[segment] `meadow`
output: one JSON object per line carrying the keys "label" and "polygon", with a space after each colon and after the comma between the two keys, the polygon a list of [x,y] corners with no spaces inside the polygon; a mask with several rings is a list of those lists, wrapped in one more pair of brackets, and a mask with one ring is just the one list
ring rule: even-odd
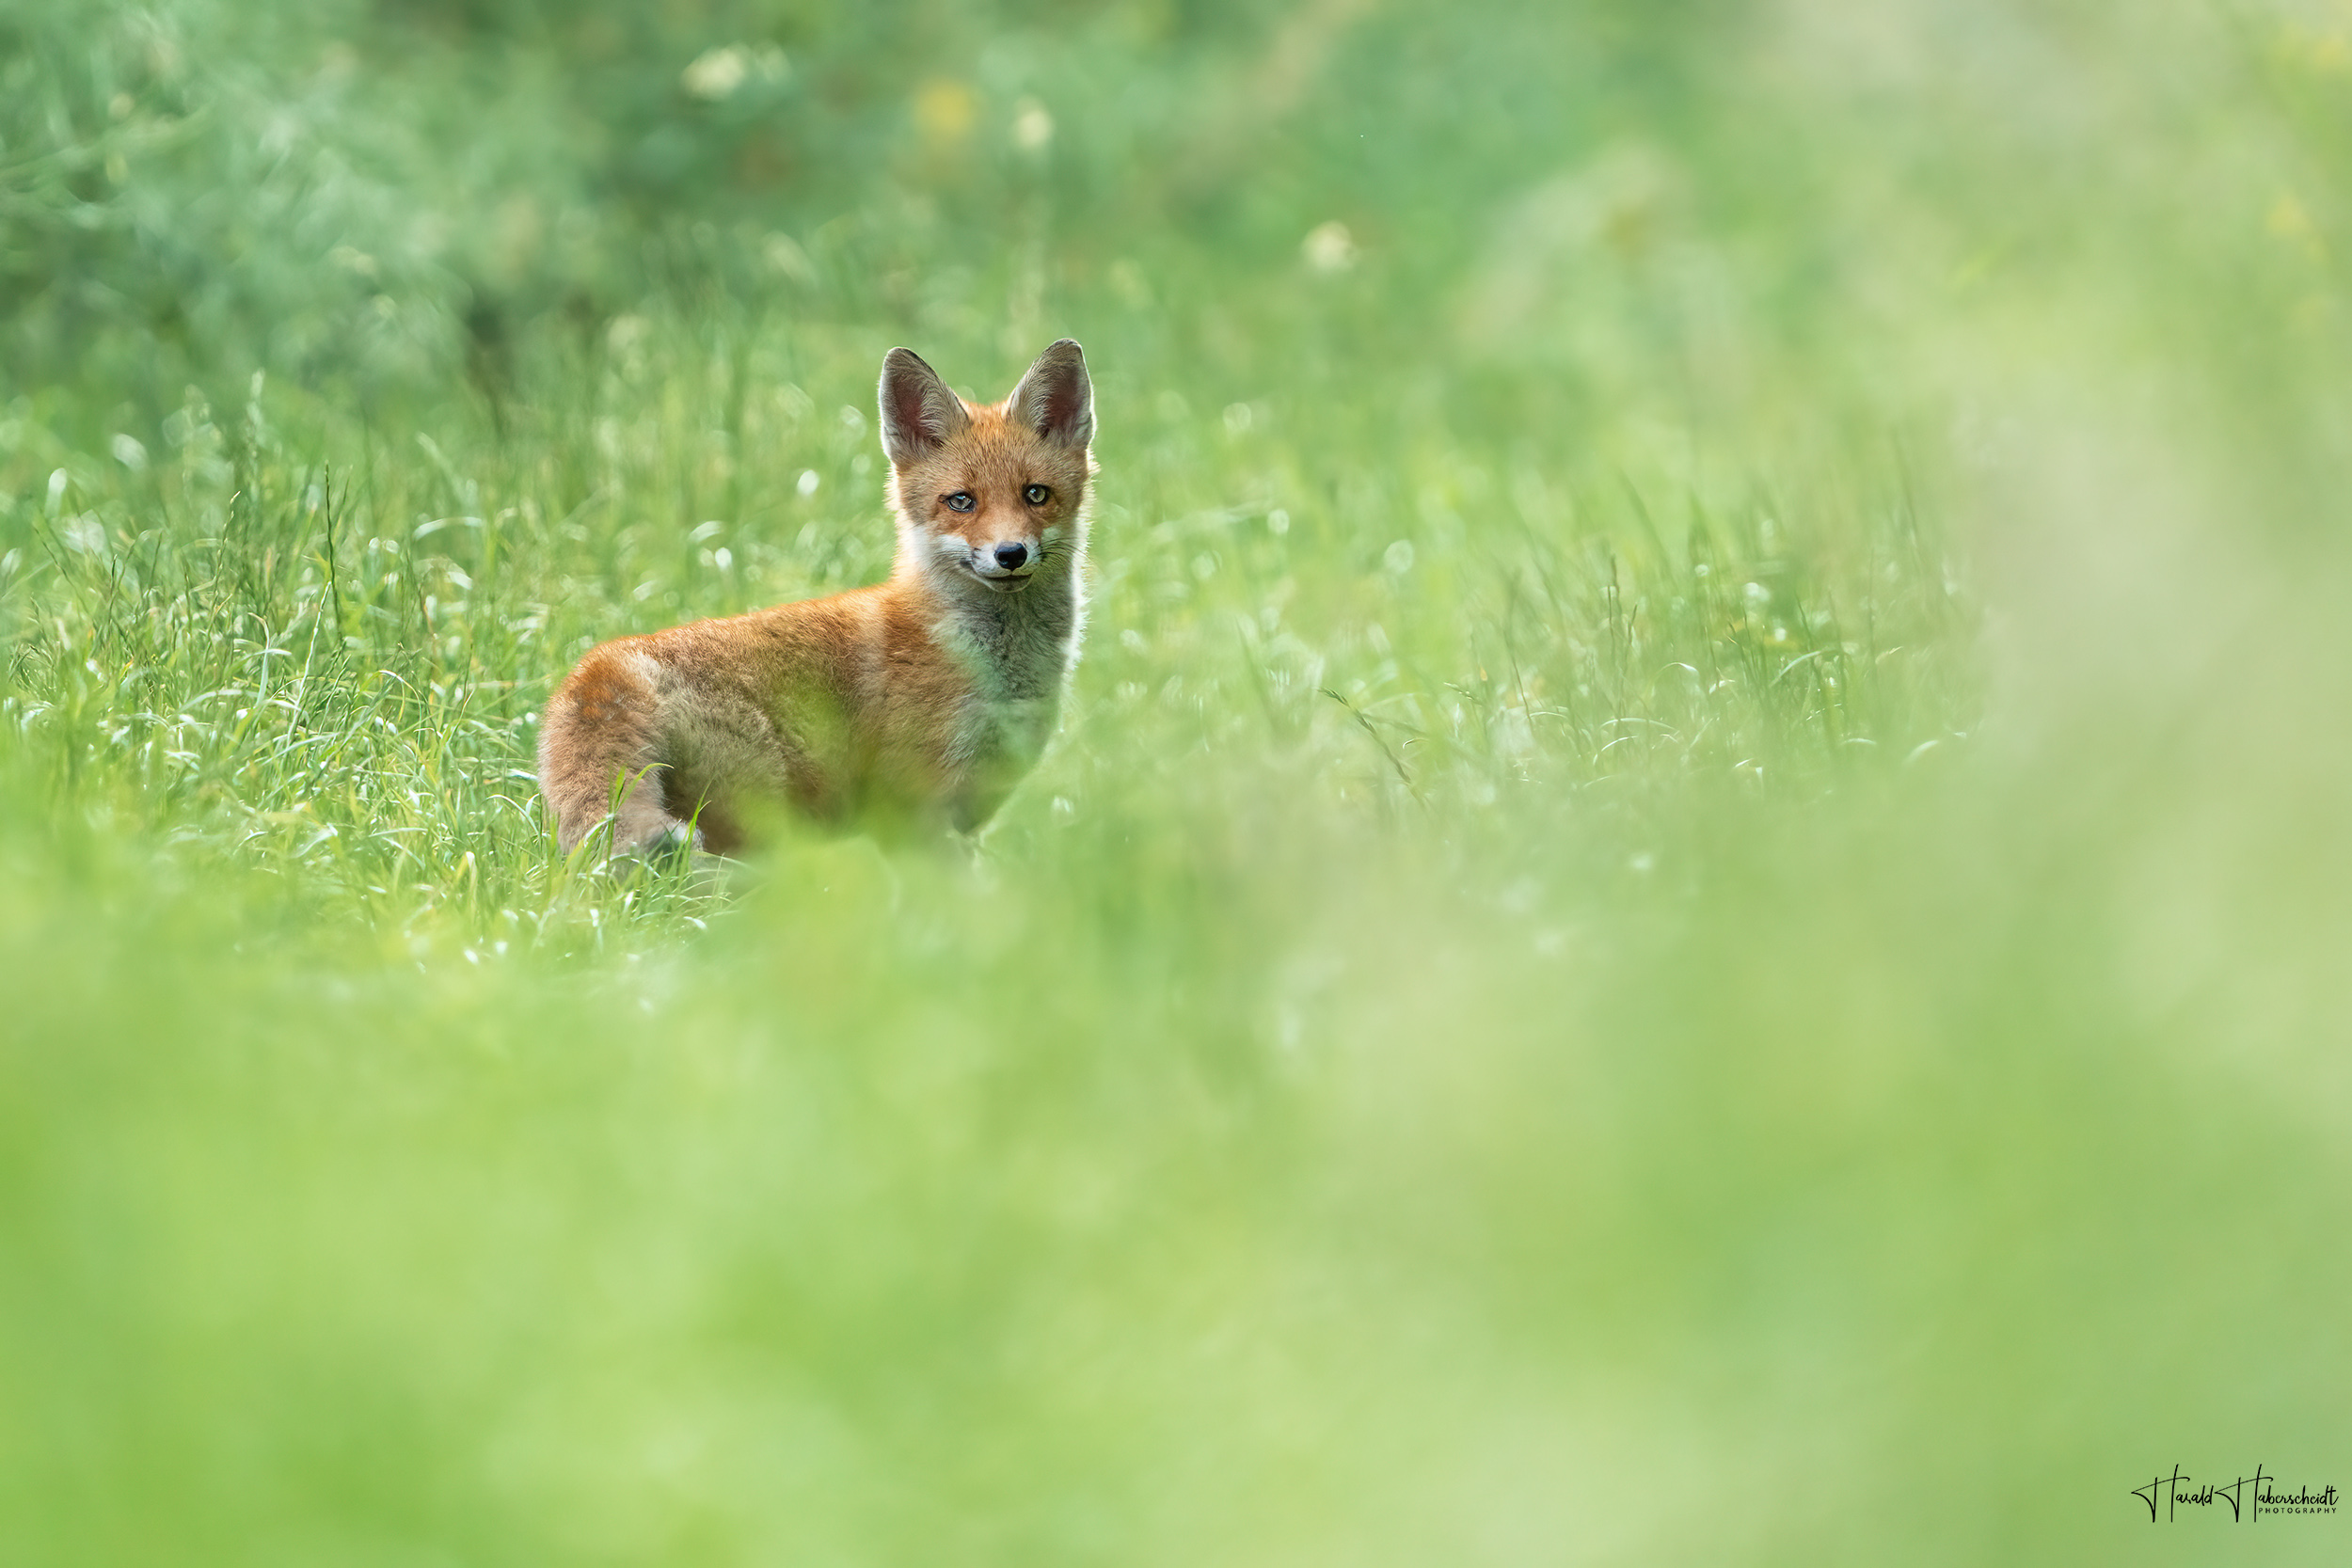
{"label": "meadow", "polygon": [[[21,0],[0,16],[0,1550],[8,1563],[1651,1563],[2340,1561],[2342,1517],[2148,1516],[2152,1475],[2349,1485],[2346,695],[2352,12],[2330,5],[1572,4],[685,5]],[[742,862],[610,868],[557,853],[532,779],[537,710],[596,641],[875,580],[890,559],[873,379],[895,342],[989,399],[1061,334],[1087,345],[1100,423],[1087,648],[1054,749],[977,840],[908,844],[794,830]]]}

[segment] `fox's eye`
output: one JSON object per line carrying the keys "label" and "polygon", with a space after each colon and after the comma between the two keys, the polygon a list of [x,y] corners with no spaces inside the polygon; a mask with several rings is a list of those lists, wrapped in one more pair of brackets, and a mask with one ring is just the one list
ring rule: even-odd
{"label": "fox's eye", "polygon": [[1026,486],[1023,492],[1023,498],[1028,505],[1042,505],[1052,497],[1049,488],[1041,484],[1033,483]]}
{"label": "fox's eye", "polygon": [[974,497],[969,492],[961,491],[947,494],[943,498],[946,503],[950,509],[959,513],[967,513],[972,511],[976,504]]}

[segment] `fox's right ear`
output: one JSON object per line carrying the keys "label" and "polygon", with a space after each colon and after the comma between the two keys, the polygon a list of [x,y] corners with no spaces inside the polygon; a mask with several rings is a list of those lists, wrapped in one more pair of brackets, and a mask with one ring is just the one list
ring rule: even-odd
{"label": "fox's right ear", "polygon": [[1090,381],[1080,345],[1073,339],[1060,339],[1048,346],[1025,374],[1008,401],[1012,415],[1046,439],[1084,450],[1089,447],[1095,432]]}
{"label": "fox's right ear", "polygon": [[880,429],[885,452],[894,466],[903,467],[925,456],[969,425],[969,417],[962,404],[923,359],[907,348],[898,346],[885,356],[879,386]]}

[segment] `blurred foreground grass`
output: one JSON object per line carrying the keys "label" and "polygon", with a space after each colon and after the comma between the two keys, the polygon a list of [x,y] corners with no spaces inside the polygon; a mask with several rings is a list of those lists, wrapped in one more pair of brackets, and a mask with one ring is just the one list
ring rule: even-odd
{"label": "blurred foreground grass", "polygon": [[[1903,7],[1018,9],[812,9],[42,8],[4,19],[0,391],[0,1545],[21,1562],[2210,1561],[2221,1519],[2151,1528],[2130,1490],[2162,1467],[2342,1484],[2345,1182],[2342,273],[2345,20],[2329,12]],[[800,837],[724,872],[611,879],[553,856],[527,769],[547,686],[592,640],[871,579],[887,561],[870,382],[895,341],[988,396],[1061,331],[1087,342],[1103,410],[1094,620],[1064,736],[974,855]],[[2264,1561],[2336,1560],[2340,1519],[2250,1524]]]}

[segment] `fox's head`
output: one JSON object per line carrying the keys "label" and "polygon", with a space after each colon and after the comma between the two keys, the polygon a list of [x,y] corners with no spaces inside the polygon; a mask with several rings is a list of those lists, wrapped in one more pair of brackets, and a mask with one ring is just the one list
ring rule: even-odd
{"label": "fox's head", "polygon": [[1041,575],[1064,575],[1082,546],[1093,423],[1090,383],[1079,343],[1064,338],[1046,348],[1002,404],[979,406],[962,402],[917,355],[903,347],[891,350],[884,359],[879,391],[882,440],[893,467],[892,499],[899,517],[901,555],[937,578],[1000,594],[1019,593]]}

